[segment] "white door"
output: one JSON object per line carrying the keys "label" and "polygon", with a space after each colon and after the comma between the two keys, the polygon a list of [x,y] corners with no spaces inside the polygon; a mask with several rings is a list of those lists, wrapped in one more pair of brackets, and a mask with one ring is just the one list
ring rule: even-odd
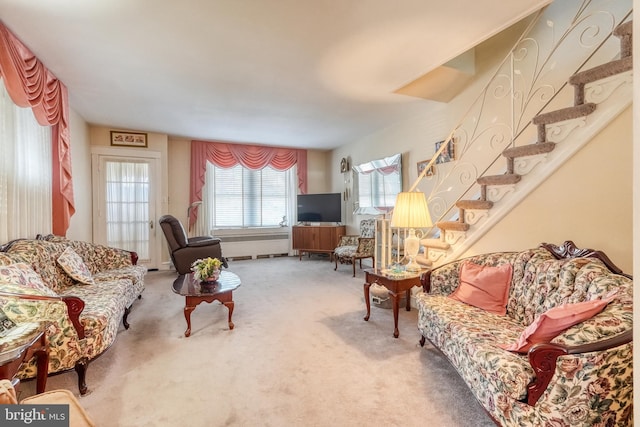
{"label": "white door", "polygon": [[156,206],[158,181],[155,177],[157,172],[157,159],[148,157],[127,157],[94,153],[92,161],[94,181],[94,242],[137,252],[139,258],[137,263],[146,265],[150,269],[157,269],[159,264],[157,246]]}

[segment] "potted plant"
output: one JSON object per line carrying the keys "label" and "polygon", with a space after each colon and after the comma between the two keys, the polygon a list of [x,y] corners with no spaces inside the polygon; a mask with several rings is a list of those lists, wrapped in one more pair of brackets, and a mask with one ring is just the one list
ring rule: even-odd
{"label": "potted plant", "polygon": [[194,273],[195,280],[206,281],[216,281],[219,277],[220,273],[220,269],[222,262],[217,258],[206,257],[208,258],[198,259],[191,264],[191,269]]}

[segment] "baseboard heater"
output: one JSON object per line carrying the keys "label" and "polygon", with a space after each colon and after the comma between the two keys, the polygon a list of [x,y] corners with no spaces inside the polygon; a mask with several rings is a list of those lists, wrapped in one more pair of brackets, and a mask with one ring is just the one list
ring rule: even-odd
{"label": "baseboard heater", "polygon": [[265,258],[279,256],[288,256],[290,253],[290,228],[286,227],[278,227],[276,228],[258,228],[236,229],[215,229],[210,233],[215,237],[219,237],[222,242],[222,255],[226,258],[232,260]]}

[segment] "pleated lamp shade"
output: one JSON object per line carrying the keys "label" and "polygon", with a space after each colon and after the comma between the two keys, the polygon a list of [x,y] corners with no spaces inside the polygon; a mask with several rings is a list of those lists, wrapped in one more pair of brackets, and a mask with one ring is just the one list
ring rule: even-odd
{"label": "pleated lamp shade", "polygon": [[391,227],[406,228],[425,228],[433,225],[424,193],[420,192],[400,192],[397,196],[391,220]]}

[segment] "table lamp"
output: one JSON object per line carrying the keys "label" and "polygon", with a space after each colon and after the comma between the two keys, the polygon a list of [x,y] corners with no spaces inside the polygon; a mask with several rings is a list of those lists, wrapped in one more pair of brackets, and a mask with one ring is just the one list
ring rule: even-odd
{"label": "table lamp", "polygon": [[404,228],[409,228],[409,235],[405,237],[404,244],[404,254],[409,258],[409,262],[406,266],[406,271],[413,272],[420,271],[421,267],[415,260],[420,248],[420,241],[416,234],[415,229],[429,227],[433,226],[424,193],[420,192],[400,192],[397,196],[391,220],[391,227]]}

